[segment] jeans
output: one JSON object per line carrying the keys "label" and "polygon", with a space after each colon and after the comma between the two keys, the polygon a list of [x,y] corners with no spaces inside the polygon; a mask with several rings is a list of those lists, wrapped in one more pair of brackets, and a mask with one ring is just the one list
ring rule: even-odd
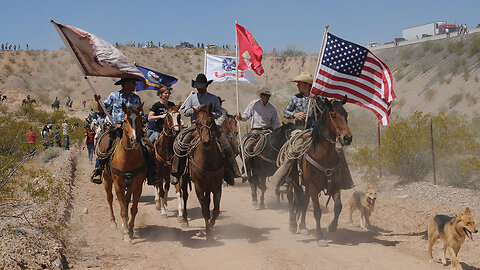
{"label": "jeans", "polygon": [[93,158],[94,146],[94,144],[87,144],[87,146],[89,161],[91,162]]}
{"label": "jeans", "polygon": [[147,132],[147,136],[148,136],[151,143],[155,143],[153,142],[159,137],[160,133],[160,132],[148,129]]}
{"label": "jeans", "polygon": [[65,137],[65,145],[64,149],[67,150],[69,150],[69,135],[64,135]]}

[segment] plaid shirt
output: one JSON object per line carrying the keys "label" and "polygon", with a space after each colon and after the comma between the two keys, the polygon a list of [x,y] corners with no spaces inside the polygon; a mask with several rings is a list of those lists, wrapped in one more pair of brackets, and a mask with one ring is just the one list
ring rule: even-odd
{"label": "plaid shirt", "polygon": [[[302,93],[298,93],[292,97],[284,110],[283,114],[285,118],[290,119],[294,119],[294,114],[298,112],[302,112],[306,113],[308,105],[308,98]],[[318,106],[323,110],[325,106],[323,97],[319,96],[316,100]],[[312,103],[310,107],[309,118],[309,122],[311,122],[315,119],[311,116],[313,116],[314,110],[314,104]],[[295,120],[295,124],[299,127],[300,126],[304,126],[305,121]],[[310,127],[312,124],[307,125]]]}
{"label": "plaid shirt", "polygon": [[123,123],[124,119],[124,113],[122,109],[122,102],[126,104],[126,106],[141,106],[141,100],[139,96],[133,92],[132,92],[127,96],[124,95],[123,89],[116,92],[112,92],[108,97],[103,103],[106,109],[108,110],[112,109],[112,117],[115,124],[119,124]]}

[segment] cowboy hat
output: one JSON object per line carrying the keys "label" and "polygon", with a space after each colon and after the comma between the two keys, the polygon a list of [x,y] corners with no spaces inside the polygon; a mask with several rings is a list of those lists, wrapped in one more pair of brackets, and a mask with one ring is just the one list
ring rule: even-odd
{"label": "cowboy hat", "polygon": [[310,74],[306,72],[302,72],[302,73],[298,75],[293,79],[292,78],[291,82],[302,82],[307,83],[311,85],[313,84],[313,76]]}
{"label": "cowboy hat", "polygon": [[121,78],[121,79],[114,83],[114,85],[123,85],[125,82],[133,80],[134,81],[140,81],[140,79],[136,78]]}
{"label": "cowboy hat", "polygon": [[257,95],[260,96],[262,94],[270,96],[273,94],[271,91],[264,87],[257,91]]}
{"label": "cowboy hat", "polygon": [[203,74],[201,73],[197,75],[196,80],[192,80],[192,87],[195,88],[204,88],[206,87],[214,81],[212,80],[207,80],[206,76]]}

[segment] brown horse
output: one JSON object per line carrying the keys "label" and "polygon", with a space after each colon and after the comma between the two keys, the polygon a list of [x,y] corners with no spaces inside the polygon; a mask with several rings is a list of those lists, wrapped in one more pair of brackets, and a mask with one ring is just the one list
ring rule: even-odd
{"label": "brown horse", "polygon": [[[320,225],[321,211],[318,197],[322,191],[333,198],[334,202],[334,218],[328,227],[328,231],[332,232],[336,231],[338,224],[338,220],[342,207],[340,192],[341,182],[341,155],[336,149],[336,144],[339,143],[343,146],[348,145],[352,142],[352,135],[349,129],[347,119],[348,115],[343,106],[346,101],[346,97],[342,102],[325,100],[326,108],[322,113],[318,121],[315,122],[312,133],[312,144],[300,161],[303,174],[303,179],[302,183],[305,187],[305,193],[301,195],[302,199],[299,200],[300,207],[296,208],[297,212],[293,210],[292,196],[289,196],[290,216],[290,231],[296,231],[296,216],[301,209],[302,219],[300,227],[306,229],[305,224],[305,214],[308,206],[309,198],[304,196],[310,196],[314,209],[314,215],[316,222],[316,232],[317,244],[320,246],[327,246],[327,242],[324,238]],[[302,188],[297,188],[295,192],[301,192]]]}
{"label": "brown horse", "polygon": [[[146,159],[141,147],[142,129],[142,118],[139,112],[143,109],[143,104],[138,107],[128,107],[122,102],[122,108],[124,112],[124,121],[123,134],[112,155],[111,160],[106,166],[103,175],[105,180],[104,185],[110,210],[110,220],[113,228],[116,224],[112,206],[113,197],[112,190],[113,185],[120,207],[120,214],[122,218],[124,241],[131,242],[133,236],[133,232],[135,217],[138,211],[138,204],[142,191],[142,186],[147,174],[147,168]],[[130,221],[128,219],[128,205],[132,201]]]}
{"label": "brown horse", "polygon": [[[170,174],[172,165],[172,161],[174,153],[173,148],[173,144],[176,137],[183,128],[179,111],[181,105],[181,101],[178,105],[168,107],[162,132],[161,133],[154,143],[157,175],[162,179],[164,185],[160,184],[155,185],[156,189],[155,199],[156,209],[161,211],[161,215],[167,217],[167,203],[168,193],[170,186]],[[180,183],[175,184],[176,191],[176,195],[178,202],[178,219],[182,221],[183,207],[181,196],[181,190]]]}
{"label": "brown horse", "polygon": [[[195,191],[202,208],[202,214],[204,218],[206,227],[206,235],[208,241],[213,240],[213,235],[212,230],[216,220],[220,212],[220,202],[222,191],[222,186],[224,171],[224,156],[219,141],[220,133],[214,119],[212,112],[213,108],[211,104],[208,108],[203,105],[194,110],[196,115],[196,128],[195,132],[198,137],[193,141],[194,147],[189,156],[190,178],[193,182],[195,187]],[[213,215],[210,214],[210,208],[211,192],[213,195]],[[183,219],[187,220],[186,205],[185,203]]]}

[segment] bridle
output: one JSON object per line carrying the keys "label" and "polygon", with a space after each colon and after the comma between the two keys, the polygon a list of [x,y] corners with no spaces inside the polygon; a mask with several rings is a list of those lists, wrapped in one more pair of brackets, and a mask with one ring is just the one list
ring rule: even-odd
{"label": "bridle", "polygon": [[[167,113],[167,118],[165,122],[167,125],[164,124],[164,128],[162,130],[162,134],[166,135],[164,136],[172,137],[178,135],[183,126],[179,123],[179,124],[170,124],[170,120],[169,119],[171,118],[172,123],[174,122],[174,118],[173,117],[172,112],[168,112],[170,113]],[[178,132],[174,131],[175,127],[178,127]],[[168,134],[166,130],[168,126]]]}

